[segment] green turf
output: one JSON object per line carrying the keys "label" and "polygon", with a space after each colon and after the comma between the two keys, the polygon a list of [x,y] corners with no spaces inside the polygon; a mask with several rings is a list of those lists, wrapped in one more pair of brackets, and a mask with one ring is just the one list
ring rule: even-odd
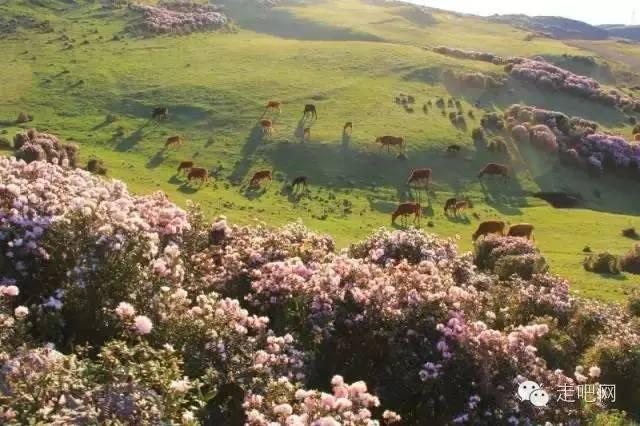
{"label": "green turf", "polygon": [[[500,110],[518,101],[595,119],[610,129],[631,134],[621,112],[566,95],[540,91],[523,84],[514,84],[512,92],[471,91],[442,85],[440,75],[447,68],[500,73],[502,68],[486,63],[453,59],[424,49],[439,44],[512,55],[590,54],[548,38],[524,42],[526,33],[504,25],[438,12],[435,24],[403,7],[383,7],[352,0],[330,0],[276,8],[268,12],[253,10],[246,1],[234,0],[228,6],[238,25],[238,33],[210,33],[176,37],[134,38],[112,41],[114,34],[122,34],[126,21],[123,11],[104,11],[94,2],[60,12],[68,3],[53,1],[49,9],[11,0],[0,6],[0,13],[33,14],[50,19],[56,32],[43,34],[28,29],[0,40],[3,65],[0,87],[0,126],[11,135],[18,129],[11,121],[23,110],[35,116],[34,126],[80,143],[84,160],[95,154],[106,162],[110,176],[124,179],[135,193],[163,190],[180,205],[191,199],[201,203],[209,214],[224,214],[234,222],[247,223],[255,218],[277,225],[301,218],[310,227],[333,235],[341,247],[366,235],[379,226],[390,226],[390,211],[409,196],[404,183],[411,168],[433,167],[434,187],[421,227],[445,236],[459,234],[461,249],[471,249],[470,236],[480,219],[501,217],[512,223],[529,222],[536,224],[536,241],[556,272],[570,279],[572,291],[586,296],[621,301],[626,290],[639,286],[640,279],[631,275],[611,279],[582,270],[583,246],[622,253],[634,243],[620,235],[621,228],[637,225],[640,204],[634,184],[614,179],[591,181],[586,176],[557,168],[555,161],[509,143],[510,161],[517,172],[517,180],[479,184],[475,176],[481,166],[497,157],[473,143],[469,134],[483,112],[471,106],[478,100],[484,108]],[[456,129],[436,107],[424,115],[421,104],[440,96],[463,98],[464,110],[474,109],[476,120],[467,119],[468,129]],[[539,190],[578,190],[587,200],[586,210],[556,210],[527,194]],[[215,183],[199,188],[174,175],[178,161],[188,159],[219,173]],[[443,200],[454,195],[468,195],[476,205],[466,218],[451,221],[442,215]],[[407,161],[374,146],[376,135],[401,134],[407,141]],[[274,115],[275,134],[264,139],[258,123],[268,99],[283,101],[283,114]],[[265,192],[247,192],[245,187],[251,173],[262,168],[273,168],[277,178]],[[311,193],[299,199],[288,192],[284,182],[302,174],[309,176]],[[172,117],[160,125],[148,120],[152,107],[168,104]],[[320,119],[313,123],[300,122],[304,103],[316,103]],[[417,101],[413,114],[392,101],[401,93],[412,94]],[[181,150],[163,149],[166,137],[180,133],[188,141]],[[462,144],[463,152],[454,157],[444,154],[450,143]],[[342,137],[342,126],[347,120],[355,123],[352,138]],[[75,40],[74,49],[64,50],[60,30]],[[299,136],[302,128],[311,125],[311,140],[302,144]],[[117,113],[119,121],[109,124],[104,117]]]}

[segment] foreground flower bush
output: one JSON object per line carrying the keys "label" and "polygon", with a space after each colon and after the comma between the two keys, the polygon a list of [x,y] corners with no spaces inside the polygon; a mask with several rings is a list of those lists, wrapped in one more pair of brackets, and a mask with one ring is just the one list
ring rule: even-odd
{"label": "foreground flower bush", "polygon": [[[633,349],[640,342],[638,326],[623,310],[594,302],[572,299],[567,282],[537,267],[543,259],[532,243],[522,239],[481,238],[476,256],[457,253],[455,242],[418,231],[378,231],[366,240],[336,254],[331,238],[313,233],[298,222],[276,230],[261,224],[243,227],[229,225],[223,217],[209,224],[197,207],[185,211],[170,203],[163,194],[133,197],[120,182],[100,180],[86,172],[39,161],[29,162],[0,158],[0,418],[4,424],[45,423],[49,424],[102,423],[162,424],[336,425],[419,424],[587,423],[595,415],[606,415],[611,406],[632,412],[640,404],[635,393],[615,403],[587,408],[553,398],[544,410],[518,400],[517,385],[526,379],[538,382],[552,393],[559,386],[596,382],[606,376],[626,389],[633,389],[640,377],[628,352],[602,353],[608,342],[621,342]],[[620,375],[608,369],[625,367],[628,374]]]}

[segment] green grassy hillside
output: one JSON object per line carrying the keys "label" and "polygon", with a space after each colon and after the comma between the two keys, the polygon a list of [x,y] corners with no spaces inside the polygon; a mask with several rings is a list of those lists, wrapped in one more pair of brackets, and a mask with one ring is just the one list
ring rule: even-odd
{"label": "green grassy hillside", "polygon": [[[509,55],[593,54],[551,39],[525,40],[526,32],[504,25],[443,12],[421,15],[412,6],[371,4],[356,0],[330,0],[291,4],[265,10],[248,1],[227,1],[227,10],[236,23],[237,31],[135,39],[125,34],[129,11],[103,9],[96,3],[47,2],[47,6],[11,0],[0,4],[0,14],[51,20],[52,34],[23,28],[0,39],[3,66],[0,87],[0,130],[11,136],[20,129],[12,122],[21,110],[35,115],[31,125],[80,143],[84,160],[94,155],[104,160],[112,177],[124,179],[135,192],[164,191],[180,204],[193,199],[212,215],[222,214],[242,224],[256,219],[277,225],[301,218],[309,227],[332,234],[342,247],[381,226],[390,226],[390,211],[409,196],[405,182],[411,168],[433,167],[434,189],[421,226],[441,235],[461,235],[461,247],[471,248],[470,236],[480,220],[499,217],[512,223],[529,222],[536,224],[536,241],[551,263],[553,271],[570,279],[573,291],[586,296],[622,301],[625,291],[640,285],[640,279],[632,275],[609,278],[582,270],[583,247],[624,253],[634,242],[621,236],[621,229],[639,224],[640,201],[634,184],[611,178],[594,181],[581,174],[559,168],[555,160],[520,150],[509,141],[510,159],[500,159],[472,142],[471,130],[479,125],[482,108],[499,111],[516,102],[540,106],[599,121],[606,128],[630,136],[631,130],[622,112],[561,93],[542,92],[524,84],[513,83],[508,91],[464,90],[443,85],[440,75],[446,69],[502,73],[502,66],[445,57],[424,49],[441,44]],[[467,119],[467,129],[455,128],[436,107],[423,114],[422,104],[441,96],[461,98],[464,111],[475,110],[475,120]],[[586,199],[585,209],[557,210],[527,194],[539,190],[580,192]],[[217,173],[214,183],[199,188],[174,174],[179,161],[189,159]],[[475,174],[490,160],[509,161],[517,172],[517,180],[479,184]],[[476,206],[466,217],[452,221],[442,214],[444,200],[455,195],[469,196]],[[401,160],[374,145],[375,138],[383,134],[401,134],[407,142],[407,160]],[[274,116],[275,130],[273,137],[264,137],[258,123],[270,98],[283,102],[283,113]],[[276,180],[263,192],[248,192],[245,186],[252,173],[264,167],[275,170]],[[319,119],[311,125],[311,141],[301,142],[302,110],[305,103],[317,104]],[[300,198],[288,192],[286,182],[301,174],[309,176],[310,193]],[[171,117],[161,124],[149,120],[152,107],[168,104]],[[415,112],[409,112],[393,101],[401,92],[416,97]],[[167,136],[180,133],[188,142],[179,150],[163,148]],[[464,147],[458,156],[446,155],[445,148],[454,142]],[[354,122],[352,138],[341,136],[344,122]],[[75,41],[71,49],[65,47],[64,35]],[[120,119],[110,124],[104,118],[113,113]]]}

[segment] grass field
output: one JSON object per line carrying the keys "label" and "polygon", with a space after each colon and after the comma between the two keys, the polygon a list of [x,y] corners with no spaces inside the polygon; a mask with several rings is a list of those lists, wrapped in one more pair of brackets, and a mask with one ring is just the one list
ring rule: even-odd
{"label": "grass field", "polygon": [[[640,278],[627,274],[613,278],[585,272],[581,267],[584,246],[623,254],[634,242],[621,236],[621,228],[639,225],[640,200],[633,184],[611,178],[595,181],[558,167],[555,160],[520,150],[509,140],[510,160],[517,172],[517,180],[480,184],[475,177],[480,167],[496,157],[473,143],[470,134],[483,112],[473,106],[477,101],[487,110],[501,110],[518,101],[599,121],[606,128],[629,136],[631,131],[622,112],[580,99],[512,83],[510,92],[468,91],[443,85],[439,74],[448,68],[500,73],[502,68],[487,63],[457,60],[424,49],[439,44],[512,55],[592,54],[547,38],[524,42],[526,33],[508,26],[442,12],[434,13],[435,22],[415,14],[406,6],[383,7],[354,0],[330,0],[279,7],[266,11],[237,0],[227,5],[238,26],[238,33],[229,32],[112,40],[123,32],[128,18],[125,11],[102,10],[94,2],[57,12],[66,2],[49,2],[49,8],[11,0],[0,5],[0,14],[36,15],[51,20],[55,33],[24,30],[0,40],[3,67],[0,85],[0,129],[10,136],[19,129],[12,122],[21,110],[34,115],[33,126],[79,142],[84,160],[94,155],[104,160],[112,177],[123,179],[136,194],[162,189],[181,205],[194,199],[211,215],[223,214],[238,224],[257,219],[277,225],[301,218],[311,228],[331,234],[343,247],[381,226],[390,226],[390,213],[398,202],[410,198],[404,183],[412,167],[433,167],[434,185],[421,227],[444,236],[459,235],[462,249],[471,249],[470,236],[479,220],[470,216],[453,221],[442,214],[443,200],[456,194],[471,197],[480,220],[500,217],[512,223],[529,222],[536,224],[536,240],[555,272],[570,279],[574,293],[622,302],[628,289],[640,287]],[[467,119],[467,129],[455,128],[436,107],[424,115],[421,105],[440,96],[462,98],[465,111],[474,109],[476,120]],[[586,199],[585,209],[557,210],[527,194],[537,190],[579,191]],[[174,175],[178,161],[188,159],[217,172],[216,182],[199,188]],[[401,134],[408,142],[406,161],[378,149],[373,142],[381,134]],[[274,116],[275,134],[264,139],[258,122],[268,99],[283,101],[283,113]],[[248,192],[244,185],[255,170],[272,167],[277,179],[263,192]],[[309,176],[310,193],[300,198],[287,191],[286,182],[301,174]],[[149,121],[151,108],[168,104],[172,116],[161,124]],[[413,114],[392,102],[401,92],[415,96],[417,103]],[[319,118],[315,123],[300,120],[305,103],[317,104]],[[181,150],[164,149],[164,140],[175,133],[188,140]],[[445,147],[453,142],[463,146],[463,152],[454,157],[445,154]],[[73,49],[65,49],[60,36],[62,30],[75,41]],[[351,138],[341,136],[344,122],[355,123]],[[311,125],[311,140],[302,144],[299,134]],[[104,121],[108,113],[119,115],[115,124]]]}

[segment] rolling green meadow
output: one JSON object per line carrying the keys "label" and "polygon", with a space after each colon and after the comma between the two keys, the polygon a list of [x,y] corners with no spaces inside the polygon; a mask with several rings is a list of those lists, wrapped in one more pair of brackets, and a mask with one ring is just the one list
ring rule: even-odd
{"label": "rolling green meadow", "polygon": [[[390,215],[399,202],[410,200],[406,180],[412,168],[431,167],[434,173],[431,195],[421,194],[424,211],[421,228],[443,236],[459,236],[461,250],[472,249],[471,235],[480,221],[494,218],[536,224],[535,240],[556,274],[568,278],[576,295],[623,302],[629,290],[640,287],[640,278],[634,275],[604,276],[583,270],[584,247],[623,255],[635,242],[622,236],[621,229],[639,225],[640,199],[636,183],[611,177],[594,180],[582,173],[561,168],[556,158],[520,149],[508,138],[509,158],[500,159],[472,141],[471,130],[479,125],[483,110],[500,112],[513,103],[534,105],[597,121],[606,129],[631,138],[631,127],[621,111],[566,94],[544,91],[513,80],[505,90],[464,89],[445,85],[440,77],[445,69],[503,74],[503,66],[448,57],[427,50],[438,45],[492,52],[504,56],[541,56],[552,59],[566,54],[598,56],[597,76],[604,83],[613,85],[620,74],[634,80],[634,68],[611,57],[603,58],[586,43],[568,45],[558,40],[537,37],[525,42],[527,32],[478,18],[440,11],[421,16],[412,6],[349,0],[324,0],[286,3],[267,10],[250,1],[232,0],[225,4],[234,24],[229,30],[180,36],[132,37],[124,31],[131,17],[127,9],[105,9],[97,2],[30,1],[0,0],[0,16],[30,16],[51,21],[52,33],[23,28],[0,39],[0,131],[9,139],[22,128],[35,127],[78,143],[83,163],[94,156],[105,161],[109,178],[123,179],[135,194],[161,190],[181,206],[191,200],[200,204],[209,216],[226,215],[231,222],[243,224],[258,220],[275,226],[300,219],[310,228],[332,235],[342,248],[382,226],[392,227]],[[472,109],[476,119],[467,118],[467,128],[456,128],[436,106],[423,113],[422,104],[440,97],[460,99],[465,113]],[[538,191],[580,192],[585,204],[579,209],[557,209],[530,195]],[[475,175],[489,161],[509,162],[517,175],[505,183],[498,180],[480,183]],[[189,184],[184,176],[176,176],[176,166],[187,159],[216,173],[208,185]],[[383,134],[400,135],[407,141],[406,160],[379,148],[373,141]],[[453,196],[468,196],[475,206],[458,219],[443,215],[444,200]],[[282,114],[268,114],[274,121],[274,135],[264,136],[259,122],[269,99],[282,101]],[[246,189],[253,171],[272,168],[276,179],[263,192]],[[311,123],[311,139],[302,142],[302,109],[308,102],[318,106],[318,120]],[[290,191],[287,184],[299,174],[309,176],[309,192],[299,197]],[[151,109],[162,104],[170,108],[168,121],[150,121]],[[413,113],[393,101],[400,93],[416,97]],[[187,141],[180,149],[164,148],[166,138],[177,133]],[[34,116],[34,122],[18,126],[13,121],[22,110]],[[639,54],[638,46],[623,46],[616,50],[621,56]],[[342,127],[347,120],[354,123],[351,137],[342,136]],[[461,144],[462,152],[452,156],[445,152],[449,144]],[[63,33],[73,41],[73,48],[66,48]],[[106,115],[115,114],[119,120],[110,123]]]}

